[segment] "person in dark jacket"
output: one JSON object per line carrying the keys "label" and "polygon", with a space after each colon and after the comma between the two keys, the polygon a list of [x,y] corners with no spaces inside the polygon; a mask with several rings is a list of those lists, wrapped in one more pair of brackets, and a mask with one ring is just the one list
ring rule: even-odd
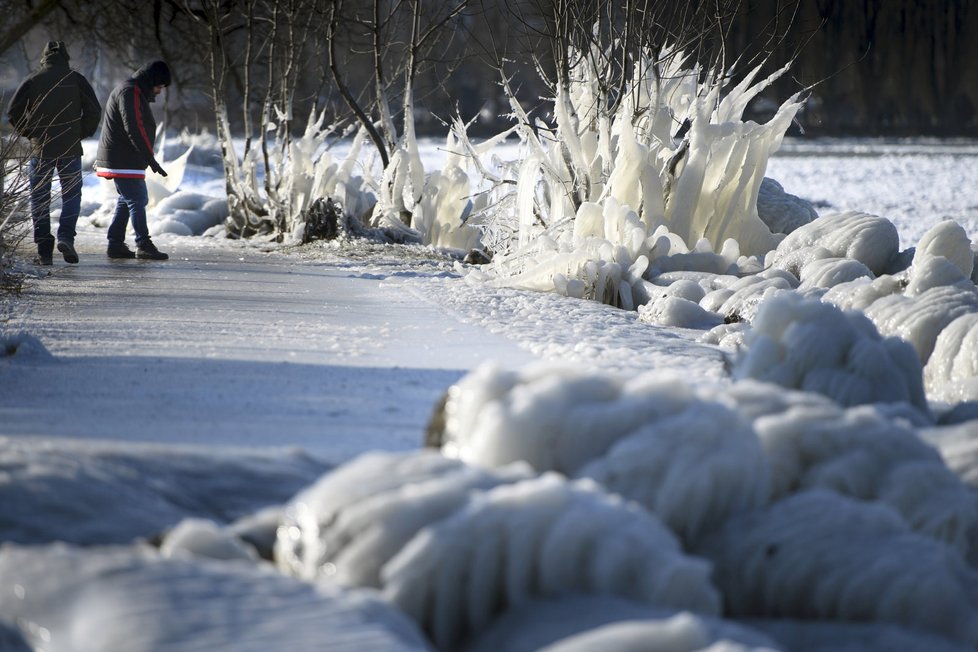
{"label": "person in dark jacket", "polygon": [[[153,155],[156,123],[149,105],[171,81],[170,69],[164,61],[154,61],[141,68],[112,91],[106,103],[95,165],[97,176],[112,179],[119,194],[113,219],[108,230],[107,257],[115,259],[137,258],[166,261],[168,255],[159,251],[151,240],[148,230],[146,214],[148,195],[145,179],[145,171],[147,167],[165,177],[166,173]],[[129,249],[125,242],[126,230],[130,219],[135,233],[136,253]]]}
{"label": "person in dark jacket", "polygon": [[62,208],[57,234],[57,247],[69,264],[79,261],[74,245],[82,191],[81,157],[82,153],[81,140],[92,136],[98,127],[102,109],[92,87],[83,75],[69,68],[69,55],[63,41],[50,41],[44,48],[39,69],[26,78],[16,90],[8,107],[8,118],[18,134],[31,140],[32,154],[28,165],[33,229],[40,265],[51,265],[55,241],[51,233],[50,203],[53,174],[57,171],[61,189]]}

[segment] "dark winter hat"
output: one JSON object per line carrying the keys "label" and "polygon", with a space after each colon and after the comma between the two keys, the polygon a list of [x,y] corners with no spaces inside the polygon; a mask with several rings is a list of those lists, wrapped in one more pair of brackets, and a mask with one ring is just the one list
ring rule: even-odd
{"label": "dark winter hat", "polygon": [[63,57],[66,61],[70,58],[66,47],[64,41],[49,41],[46,45],[42,53],[42,60],[47,60],[56,57]]}
{"label": "dark winter hat", "polygon": [[171,77],[170,70],[167,64],[161,60],[156,60],[144,66],[135,73],[134,77],[146,80],[149,86],[169,86],[171,82]]}

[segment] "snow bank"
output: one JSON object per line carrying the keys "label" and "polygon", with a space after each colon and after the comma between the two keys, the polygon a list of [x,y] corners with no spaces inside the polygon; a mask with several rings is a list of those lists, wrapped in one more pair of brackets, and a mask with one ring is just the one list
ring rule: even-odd
{"label": "snow bank", "polygon": [[374,596],[363,592],[328,592],[254,564],[166,559],[152,549],[109,547],[83,549],[57,544],[44,547],[4,546],[0,554],[0,623],[23,635],[33,648],[56,651],[129,652],[229,650],[256,652],[285,649],[310,650],[327,646],[331,650],[429,650],[426,640],[409,620]]}
{"label": "snow bank", "polygon": [[0,523],[0,540],[29,544],[62,540],[81,545],[125,543],[139,537],[154,537],[188,517],[207,518],[221,522],[249,514],[266,505],[281,503],[319,476],[327,466],[298,451],[213,451],[197,448],[15,437],[0,438],[0,504],[4,504],[4,517]]}

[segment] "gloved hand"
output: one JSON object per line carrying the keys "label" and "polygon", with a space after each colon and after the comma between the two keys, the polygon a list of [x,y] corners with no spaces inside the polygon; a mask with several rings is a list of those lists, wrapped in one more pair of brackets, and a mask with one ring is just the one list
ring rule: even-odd
{"label": "gloved hand", "polygon": [[154,158],[149,165],[150,169],[163,177],[167,177],[168,176],[166,172]]}

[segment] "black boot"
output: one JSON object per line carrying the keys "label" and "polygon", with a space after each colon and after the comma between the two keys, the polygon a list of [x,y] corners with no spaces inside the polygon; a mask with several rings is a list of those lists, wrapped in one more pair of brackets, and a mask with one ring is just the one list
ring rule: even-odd
{"label": "black boot", "polygon": [[137,251],[136,256],[141,259],[156,260],[168,260],[168,255],[158,250],[151,240],[147,240],[137,246]]}
{"label": "black boot", "polygon": [[36,260],[38,265],[49,266],[53,264],[54,238],[43,240],[37,243],[38,256]]}
{"label": "black boot", "polygon": [[131,250],[123,243],[118,243],[110,242],[107,249],[107,257],[114,259],[133,259],[136,257],[136,253]]}
{"label": "black boot", "polygon": [[73,243],[65,240],[58,240],[57,247],[58,251],[61,252],[66,262],[72,264],[76,264],[80,261],[76,251],[73,246]]}

